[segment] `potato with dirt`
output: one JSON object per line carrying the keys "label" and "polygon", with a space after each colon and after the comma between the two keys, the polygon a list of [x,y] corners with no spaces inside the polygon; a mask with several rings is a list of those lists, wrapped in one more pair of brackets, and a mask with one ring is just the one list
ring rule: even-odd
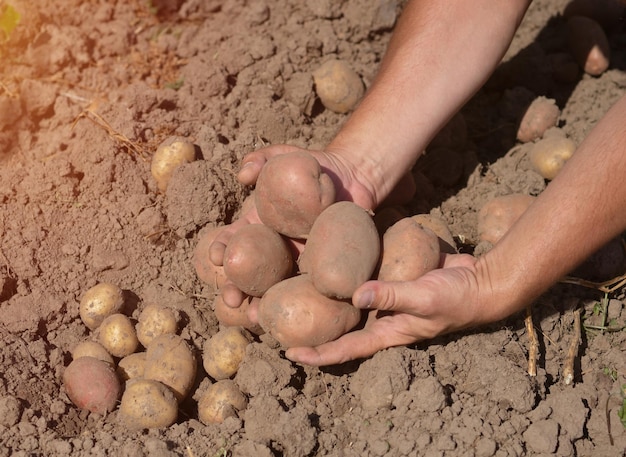
{"label": "potato with dirt", "polygon": [[439,266],[441,254],[439,244],[439,239],[433,231],[424,227],[411,217],[406,217],[397,222],[384,232],[382,243],[382,252],[377,279],[383,281],[413,281]]}
{"label": "potato with dirt", "polygon": [[223,268],[227,278],[245,294],[255,297],[261,297],[265,291],[278,282],[288,277],[294,272],[295,264],[290,248],[283,236],[273,229],[263,224],[250,224],[241,228],[233,234],[224,252]]}
{"label": "potato with dirt", "polygon": [[139,315],[136,329],[137,338],[142,345],[146,347],[151,343],[153,339],[162,334],[176,334],[178,326],[178,320],[175,312],[170,308],[155,304],[150,304],[145,307]]}
{"label": "potato with dirt", "polygon": [[203,366],[208,375],[215,380],[228,379],[235,375],[246,353],[246,349],[251,341],[251,336],[246,330],[241,327],[223,327],[206,341],[203,348]]}
{"label": "potato with dirt", "polygon": [[317,290],[324,295],[335,298],[350,298],[357,288],[372,277],[379,260],[380,252],[380,237],[372,217],[367,211],[352,202],[342,201],[333,204],[323,211],[314,223],[299,261],[300,272],[309,274],[312,282]]}
{"label": "potato with dirt", "polygon": [[348,63],[342,60],[336,59],[332,59],[323,64],[313,72],[313,77],[317,94],[325,107],[337,113],[346,113],[350,111],[355,107],[362,97],[365,89],[360,77]]}
{"label": "potato with dirt", "polygon": [[236,417],[238,413],[247,407],[248,401],[246,397],[232,379],[225,379],[217,382],[209,386],[205,392],[200,397],[198,404],[198,418],[204,424],[218,424],[230,417]]}
{"label": "potato with dirt", "polygon": [[315,220],[323,210],[335,202],[336,190],[330,176],[324,172],[319,163],[311,154],[305,151],[296,151],[271,157],[263,166],[256,182],[254,197],[259,219],[266,225],[289,238],[302,239],[306,238]]}
{"label": "potato with dirt", "polygon": [[120,312],[124,304],[124,295],[122,289],[118,286],[114,284],[104,282],[96,285],[87,290],[82,297],[79,306],[79,312],[82,322],[91,330],[95,330],[102,322],[106,317]]}
{"label": "potato with dirt", "polygon": [[281,344],[285,348],[307,346],[316,346],[335,339],[353,329],[361,319],[361,312],[348,301],[330,298],[320,293],[313,284],[309,275],[303,274],[282,281],[268,290],[260,300],[258,311],[258,321],[262,328]]}
{"label": "potato with dirt", "polygon": [[565,137],[555,136],[541,139],[535,143],[529,153],[529,158],[532,166],[544,179],[549,180],[554,179],[566,163],[573,155],[577,145],[571,140]]}
{"label": "potato with dirt", "polygon": [[178,402],[173,392],[161,382],[149,379],[138,378],[130,380],[127,384],[121,399],[118,414],[118,418],[122,424],[132,430],[170,427],[178,418]]}
{"label": "potato with dirt", "polygon": [[120,382],[111,364],[96,358],[88,356],[84,356],[74,359],[63,372],[63,382],[67,395],[74,404],[81,409],[102,415],[115,410],[121,389]]}
{"label": "potato with dirt", "polygon": [[98,338],[100,343],[112,356],[121,358],[133,353],[137,350],[139,343],[134,325],[128,316],[120,313],[116,313],[106,318],[98,328]]}
{"label": "potato with dirt", "polygon": [[417,214],[412,216],[411,216],[418,224],[433,231],[437,236],[439,240],[440,251],[443,253],[452,254],[456,254],[458,251],[456,242],[448,224],[442,217],[432,214]]}
{"label": "potato with dirt", "polygon": [[168,186],[170,180],[175,170],[183,164],[192,162],[196,156],[195,147],[191,142],[173,139],[167,139],[159,146],[152,157],[151,168],[151,173],[160,192],[165,192]]}
{"label": "potato with dirt", "polygon": [[73,359],[77,359],[81,357],[92,357],[104,361],[114,367],[114,361],[110,353],[106,349],[106,348],[99,343],[95,341],[82,341],[74,347],[71,353]]}
{"label": "potato with dirt", "polygon": [[518,126],[517,139],[524,143],[530,142],[542,137],[547,130],[557,124],[560,114],[560,109],[556,104],[554,99],[551,99],[541,96],[531,102],[522,116]]}
{"label": "potato with dirt", "polygon": [[124,382],[130,379],[141,378],[144,376],[146,359],[146,352],[136,352],[121,359],[118,363],[116,370],[119,378]]}
{"label": "potato with dirt", "polygon": [[586,73],[593,76],[598,76],[605,72],[608,68],[610,63],[610,45],[606,34],[600,24],[591,18],[583,16],[572,16],[567,19],[567,35],[570,52],[582,70]]}

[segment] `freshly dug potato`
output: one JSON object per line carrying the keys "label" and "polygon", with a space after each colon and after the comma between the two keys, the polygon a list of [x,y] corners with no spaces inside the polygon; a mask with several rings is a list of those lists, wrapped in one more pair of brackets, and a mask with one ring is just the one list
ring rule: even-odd
{"label": "freshly dug potato", "polygon": [[112,356],[119,357],[124,357],[135,352],[139,344],[134,326],[129,317],[121,313],[117,313],[107,317],[98,328],[98,335],[99,341]]}
{"label": "freshly dug potato", "polygon": [[440,258],[439,238],[433,231],[420,225],[413,217],[406,217],[397,222],[384,233],[382,243],[382,254],[377,279],[383,281],[413,281],[439,266]]}
{"label": "freshly dug potato", "polygon": [[305,151],[297,151],[272,157],[265,164],[259,174],[254,192],[255,203],[260,220],[266,225],[280,233],[291,238],[306,238],[315,220],[321,212],[335,201],[336,191],[330,176],[323,172],[319,163],[312,155]]}
{"label": "freshly dug potato", "polygon": [[114,361],[112,357],[105,347],[99,343],[94,341],[84,341],[75,346],[75,347],[72,351],[72,359],[76,359],[82,357],[92,357],[104,361],[114,367]]}
{"label": "freshly dug potato", "polygon": [[134,430],[148,428],[163,428],[174,424],[178,416],[178,404],[176,398],[171,390],[166,386],[160,382],[154,380],[137,378],[129,381],[122,396],[118,413],[118,417],[124,426]]}
{"label": "freshly dug potato", "polygon": [[79,307],[79,312],[82,322],[91,330],[95,330],[107,316],[120,312],[124,303],[124,298],[122,289],[116,285],[108,283],[100,283],[86,291],[81,299]]}
{"label": "freshly dug potato", "polygon": [[222,423],[227,417],[236,417],[238,413],[246,408],[248,403],[246,396],[241,391],[234,381],[228,379],[224,379],[212,384],[201,396],[198,403],[198,416],[200,421],[205,424],[215,424]]}
{"label": "freshly dug potato", "polygon": [[90,356],[78,357],[70,363],[63,373],[63,383],[67,394],[71,401],[79,408],[103,415],[114,410],[121,390],[120,382],[111,364]]}
{"label": "freshly dug potato", "polygon": [[198,278],[203,282],[212,286],[215,290],[219,290],[227,279],[223,266],[216,265],[210,260],[209,249],[218,234],[225,227],[222,226],[218,227],[206,227],[201,230],[198,235],[198,241],[194,250],[192,259],[192,263]]}
{"label": "freshly dug potato", "polygon": [[600,24],[590,18],[582,16],[571,16],[567,21],[567,34],[569,47],[570,51],[577,62],[584,72],[593,76],[598,76],[608,69],[610,62],[610,46],[606,35]]}
{"label": "freshly dug potato", "polygon": [[184,141],[173,141],[169,139],[161,144],[154,153],[151,164],[151,173],[157,184],[158,189],[164,193],[175,170],[182,164],[192,162],[196,157],[195,147],[192,143]]}
{"label": "freshly dug potato", "polygon": [[310,274],[311,281],[319,292],[329,297],[342,298],[349,298],[359,286],[372,277],[380,256],[380,238],[372,217],[367,211],[352,202],[342,201],[332,205],[322,212],[313,225],[299,262],[301,272]]}
{"label": "freshly dug potato", "polygon": [[554,136],[541,139],[534,144],[529,154],[530,161],[534,169],[545,179],[550,180],[554,179],[564,165],[572,156],[576,148],[576,144],[571,140],[565,137],[558,137]]}
{"label": "freshly dug potato", "polygon": [[168,333],[172,334],[176,333],[178,326],[177,316],[172,309],[158,305],[152,304],[145,307],[140,313],[136,327],[137,339],[146,348],[154,338],[162,334]]}
{"label": "freshly dug potato", "polygon": [[242,291],[248,295],[260,298],[268,288],[292,274],[295,266],[294,260],[287,242],[277,231],[263,224],[251,224],[244,226],[234,233],[225,249],[223,265],[227,277]]}
{"label": "freshly dug potato", "polygon": [[623,23],[623,15],[625,11],[626,1],[622,0],[570,0],[567,4],[563,12],[563,17],[567,19],[573,16],[586,16],[596,21],[608,32],[612,31]]}
{"label": "freshly dug potato", "polygon": [[313,72],[313,77],[317,94],[325,107],[337,113],[346,113],[352,110],[360,100],[364,93],[364,85],[359,76],[350,66],[347,62],[341,60],[333,59],[325,63]]}
{"label": "freshly dug potato", "polygon": [[197,369],[197,363],[194,354],[189,346],[181,336],[173,334],[164,334],[155,338],[146,349],[146,360],[144,370],[144,378],[159,381],[171,388],[178,401],[181,401],[188,395],[195,380]]}
{"label": "freshly dug potato", "polygon": [[532,196],[523,194],[511,194],[494,198],[486,203],[481,209],[478,214],[477,228],[480,239],[495,244],[511,227],[536,198]]}
{"label": "freshly dug potato", "polygon": [[203,365],[208,375],[215,380],[228,379],[235,375],[245,355],[246,349],[250,343],[251,337],[249,333],[241,327],[224,327],[206,341],[203,348]]}
{"label": "freshly dug potato", "polygon": [[215,316],[220,323],[225,326],[240,326],[246,329],[256,335],[261,335],[263,330],[258,323],[252,320],[249,313],[252,306],[258,306],[259,298],[257,297],[247,297],[239,307],[233,308],[227,305],[224,301],[222,296],[218,295],[215,299],[213,304]]}
{"label": "freshly dug potato", "polygon": [[142,378],[144,375],[145,370],[146,354],[145,352],[136,352],[121,359],[118,363],[116,371],[119,378],[123,381],[128,381],[129,379]]}
{"label": "freshly dug potato", "polygon": [[457,246],[453,236],[447,223],[441,218],[431,214],[417,214],[417,215],[410,216],[423,227],[431,230],[436,234],[439,239],[439,246],[442,253],[454,254],[457,253]]}
{"label": "freshly dug potato", "polygon": [[283,347],[316,346],[336,339],[349,331],[357,325],[361,318],[361,311],[348,302],[330,298],[318,292],[307,273],[284,280],[268,290],[260,300],[258,312],[258,321],[262,328],[280,343]]}
{"label": "freshly dug potato", "polygon": [[560,115],[560,110],[553,99],[549,99],[543,96],[539,96],[527,108],[520,122],[517,133],[517,139],[524,143],[532,141],[543,136],[546,130],[556,125]]}

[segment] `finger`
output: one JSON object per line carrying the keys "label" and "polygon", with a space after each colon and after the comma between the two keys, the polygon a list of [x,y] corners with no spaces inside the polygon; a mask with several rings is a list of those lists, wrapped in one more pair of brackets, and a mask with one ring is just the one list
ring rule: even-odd
{"label": "finger", "polygon": [[242,159],[242,166],[237,175],[237,179],[244,185],[254,185],[262,168],[269,159],[274,156],[300,150],[301,148],[295,146],[285,145],[272,145],[249,153]]}
{"label": "finger", "polygon": [[240,306],[246,297],[244,293],[231,282],[228,282],[222,286],[220,293],[224,302],[228,307],[232,308],[236,308]]}
{"label": "finger", "polygon": [[477,258],[469,254],[451,254],[443,253],[442,268],[465,267],[471,267],[477,262]]}
{"label": "finger", "polygon": [[399,313],[405,313],[416,316],[425,316],[429,315],[432,305],[434,296],[432,287],[429,287],[431,281],[427,279],[428,274],[414,281],[404,282],[369,281],[359,287],[353,295],[352,300],[355,306],[362,309],[374,309]]}

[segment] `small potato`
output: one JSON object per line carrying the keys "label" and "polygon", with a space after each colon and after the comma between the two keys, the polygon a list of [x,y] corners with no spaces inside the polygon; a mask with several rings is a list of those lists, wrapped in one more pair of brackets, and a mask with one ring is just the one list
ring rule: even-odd
{"label": "small potato", "polygon": [[136,351],[139,344],[134,326],[129,317],[120,313],[116,313],[106,318],[102,323],[98,329],[98,335],[99,341],[112,356],[119,357],[124,357]]}
{"label": "small potato", "polygon": [[360,100],[364,93],[364,85],[359,76],[345,61],[335,59],[326,62],[313,72],[313,77],[317,94],[325,107],[337,113],[346,113],[352,110]]}
{"label": "small potato", "polygon": [[576,148],[575,142],[567,138],[554,136],[541,139],[534,144],[529,154],[531,164],[536,171],[545,179],[550,180],[554,179],[564,165],[572,156]]}
{"label": "small potato", "polygon": [[498,197],[487,202],[481,209],[478,214],[478,234],[480,239],[495,244],[511,227],[536,198],[532,196],[523,194],[512,194]]}
{"label": "small potato", "polygon": [[382,244],[382,255],[377,279],[384,281],[413,281],[439,266],[440,258],[439,238],[432,230],[422,227],[412,216],[402,219],[388,229],[384,234]]}
{"label": "small potato", "polygon": [[136,327],[137,339],[146,348],[154,338],[160,335],[168,333],[172,334],[177,332],[178,322],[176,315],[172,309],[163,306],[151,304],[145,307],[140,313]]}
{"label": "small potato", "polygon": [[250,336],[248,332],[241,327],[224,327],[206,341],[203,350],[203,365],[208,375],[216,380],[228,379],[235,375],[245,355],[246,349],[250,343]]}
{"label": "small potato", "polygon": [[112,366],[104,361],[88,356],[83,356],[72,361],[63,373],[63,382],[67,394],[71,401],[79,408],[103,415],[114,410],[121,390],[120,382]]}
{"label": "small potato", "polygon": [[228,379],[224,379],[212,384],[201,396],[198,403],[198,417],[201,422],[205,424],[217,424],[222,423],[227,417],[236,417],[238,413],[246,408],[248,403],[246,396],[241,391],[234,381]]}
{"label": "small potato", "polygon": [[157,337],[151,342],[146,351],[146,361],[144,371],[144,378],[159,381],[171,388],[179,402],[186,398],[190,391],[195,381],[197,369],[197,363],[194,354],[189,346],[181,336],[173,334],[164,334]]}
{"label": "small potato", "polygon": [[122,396],[118,413],[118,417],[124,426],[134,430],[148,428],[163,428],[174,424],[178,416],[178,404],[176,398],[171,390],[163,384],[154,380],[137,378],[129,381]]}
{"label": "small potato", "polygon": [[196,155],[195,146],[191,143],[184,141],[172,141],[172,139],[168,139],[159,146],[152,157],[151,168],[151,173],[156,183],[158,188],[161,192],[165,192],[172,176],[174,172],[180,165],[194,161]]}
{"label": "small potato", "polygon": [[240,326],[246,329],[256,335],[260,335],[264,332],[258,323],[252,320],[250,314],[251,307],[258,306],[259,298],[257,297],[247,297],[239,307],[233,308],[227,305],[224,301],[222,296],[218,295],[215,299],[213,306],[215,315],[218,321],[224,326],[234,326],[232,327]]}
{"label": "small potato", "polygon": [[81,319],[86,326],[91,330],[95,330],[107,316],[120,312],[124,303],[124,298],[122,289],[114,284],[106,283],[100,283],[86,291],[81,299],[79,307],[79,311]]}
{"label": "small potato", "polygon": [[295,265],[291,251],[285,239],[273,229],[265,225],[259,224],[251,224],[242,227],[233,234],[224,252],[224,270],[227,277],[242,291],[248,295],[259,298],[270,287],[293,273]]}
{"label": "small potato", "polygon": [[119,378],[123,381],[128,381],[129,379],[142,378],[144,375],[145,370],[146,354],[145,352],[138,352],[129,355],[121,359],[118,363],[116,371]]}
{"label": "small potato", "polygon": [[535,99],[528,107],[523,115],[518,128],[517,135],[517,139],[524,143],[532,141],[543,136],[547,129],[556,125],[560,115],[560,110],[554,100],[541,96]]}
{"label": "small potato", "polygon": [[439,239],[440,252],[444,253],[453,254],[457,253],[457,245],[448,225],[442,218],[431,214],[418,214],[416,215],[410,216],[423,227],[432,230],[437,236]]}
{"label": "small potato", "polygon": [[358,324],[361,318],[361,311],[348,302],[334,299],[321,295],[313,285],[309,275],[303,274],[285,280],[270,288],[260,300],[258,312],[258,320],[263,329],[279,342],[284,348],[306,346],[316,346],[326,342],[331,341],[348,332]]}
{"label": "small potato", "polygon": [[610,61],[610,46],[606,35],[600,24],[590,18],[582,16],[571,16],[567,21],[567,33],[569,48],[574,58],[585,73],[594,76],[599,76],[608,69]]}
{"label": "small potato", "polygon": [[192,259],[192,263],[198,278],[203,282],[212,286],[215,291],[219,290],[227,279],[223,266],[216,265],[210,260],[209,251],[211,245],[224,226],[219,227],[206,227],[201,230],[198,235],[198,241],[194,250]]}
{"label": "small potato", "polygon": [[359,286],[371,278],[380,257],[380,238],[372,217],[367,211],[352,202],[342,201],[332,205],[322,212],[313,225],[299,262],[301,272],[310,274],[311,280],[319,292],[329,297],[342,298],[349,298]]}
{"label": "small potato", "polygon": [[287,237],[299,239],[306,238],[315,220],[321,212],[335,201],[336,191],[330,176],[323,172],[319,163],[311,154],[305,151],[297,151],[275,156],[269,159],[260,171],[256,184],[254,196],[255,203],[260,220],[266,225]]}
{"label": "small potato", "polygon": [[112,357],[105,347],[99,343],[94,341],[83,341],[76,346],[72,351],[72,359],[76,359],[82,357],[92,357],[104,361],[114,367],[114,361]]}

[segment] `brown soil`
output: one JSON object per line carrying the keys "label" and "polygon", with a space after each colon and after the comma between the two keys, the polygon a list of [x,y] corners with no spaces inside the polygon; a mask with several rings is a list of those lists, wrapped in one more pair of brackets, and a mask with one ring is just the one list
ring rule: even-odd
{"label": "brown soil", "polygon": [[[367,86],[373,79],[402,2],[397,0],[331,2],[158,0],[121,2],[41,1],[11,0],[22,20],[1,47],[0,107],[0,456],[312,456],[504,456],[543,455],[624,456],[626,431],[619,420],[620,386],[626,382],[626,312],[623,287],[608,294],[608,322],[614,331],[591,330],[603,292],[587,287],[559,283],[532,307],[540,352],[537,377],[527,375],[528,338],[522,314],[483,329],[452,335],[412,347],[386,349],[368,360],[322,369],[297,366],[286,360],[277,346],[264,336],[250,345],[235,381],[250,400],[247,409],[220,425],[204,425],[196,418],[197,397],[211,383],[200,366],[196,393],[182,405],[177,423],[167,429],[133,432],[120,425],[116,410],[105,417],[78,410],[69,400],[60,381],[74,345],[92,336],[78,316],[78,302],[86,290],[102,280],[120,285],[127,295],[127,313],[135,319],[146,304],[158,303],[177,309],[182,319],[181,335],[200,353],[204,342],[219,328],[211,307],[215,290],[198,280],[190,260],[201,228],[231,222],[247,192],[233,178],[240,159],[247,152],[268,143],[288,142],[316,148],[326,144],[347,116],[325,110],[315,95],[311,74],[324,60],[335,56],[349,61]],[[555,99],[561,111],[559,127],[577,143],[626,90],[626,32],[621,21],[610,32],[612,67],[599,77],[585,76],[571,66],[562,15],[566,0],[535,0],[502,66],[462,112],[464,121],[437,141],[450,147],[453,160],[427,154],[415,171],[422,179],[422,194],[405,207],[408,211],[442,214],[466,251],[485,252],[476,235],[476,212],[490,197],[516,192],[538,195],[547,184],[528,164],[528,147],[515,142],[516,122],[525,106],[538,95]],[[150,173],[150,154],[168,136],[184,137],[197,145],[201,159],[178,170],[166,195],[159,194]],[[582,308],[585,327],[571,385],[564,385],[562,372],[572,334],[574,308]],[[609,253],[624,257],[618,242]]]}

